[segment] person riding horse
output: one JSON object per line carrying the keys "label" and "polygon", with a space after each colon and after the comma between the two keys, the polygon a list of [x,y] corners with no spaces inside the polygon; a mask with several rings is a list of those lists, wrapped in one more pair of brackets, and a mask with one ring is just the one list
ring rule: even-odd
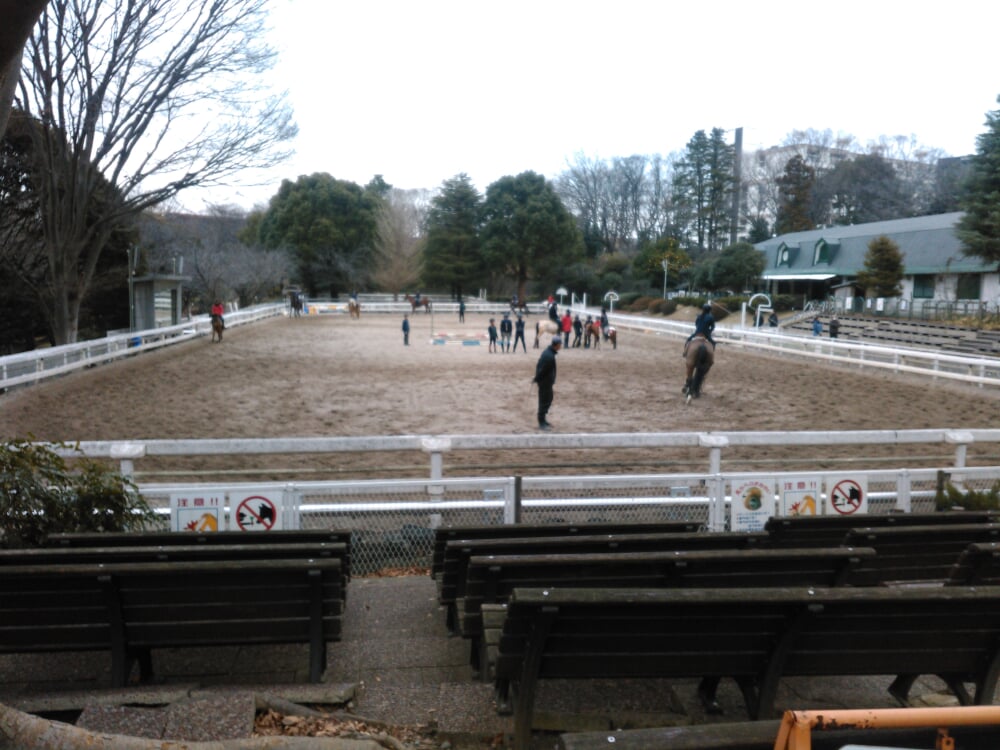
{"label": "person riding horse", "polygon": [[223,329],[225,328],[224,311],[224,307],[220,301],[216,299],[211,307],[210,316],[213,319],[219,319]]}
{"label": "person riding horse", "polygon": [[712,304],[706,302],[703,306],[701,312],[695,321],[695,330],[686,340],[682,356],[687,357],[689,343],[699,334],[703,335],[707,341],[711,343],[714,351],[716,343],[712,337],[712,333],[715,327],[715,321],[712,312]]}

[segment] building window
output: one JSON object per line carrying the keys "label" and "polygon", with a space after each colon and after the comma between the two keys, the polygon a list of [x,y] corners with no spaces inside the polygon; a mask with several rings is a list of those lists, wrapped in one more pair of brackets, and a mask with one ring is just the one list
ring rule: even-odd
{"label": "building window", "polygon": [[978,274],[959,274],[957,281],[956,298],[962,300],[980,300],[981,276]]}
{"label": "building window", "polygon": [[783,244],[778,248],[777,259],[777,266],[786,266],[790,265],[790,251],[787,245]]}
{"label": "building window", "polygon": [[935,275],[931,274],[920,274],[913,277],[913,298],[929,299],[934,297],[935,287]]}
{"label": "building window", "polygon": [[815,245],[814,258],[814,264],[829,264],[831,255],[829,246],[825,240],[821,240]]}

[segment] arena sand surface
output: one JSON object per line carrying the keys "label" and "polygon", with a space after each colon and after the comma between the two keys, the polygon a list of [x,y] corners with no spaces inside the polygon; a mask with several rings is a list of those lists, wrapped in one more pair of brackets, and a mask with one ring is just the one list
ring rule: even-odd
{"label": "arena sand surface", "polygon": [[[409,347],[402,345],[401,315],[369,314],[356,321],[342,315],[281,318],[226,330],[224,343],[211,343],[207,337],[0,395],[0,435],[49,441],[401,435],[418,434],[536,434],[537,393],[531,382],[540,350],[532,349],[535,316],[529,317],[528,353],[489,353],[485,340],[478,346],[430,343],[435,334],[474,338],[485,334],[489,316],[467,314],[464,325],[455,314],[413,314]],[[558,355],[558,377],[550,420],[560,433],[707,431],[847,430],[996,427],[1000,397],[995,391],[933,381],[926,378],[819,364],[799,359],[759,355],[721,343],[702,398],[687,406],[681,392],[684,374],[680,338],[621,330],[618,349],[565,349]],[[362,473],[382,467],[394,472],[399,460],[354,454],[347,463]],[[474,464],[479,473],[493,465],[507,471],[510,461],[480,454]],[[810,459],[847,455],[843,450],[810,447]],[[774,450],[754,458],[772,462],[804,451]],[[561,461],[554,453],[521,460],[529,466]],[[174,461],[173,467],[206,466],[212,461]],[[694,455],[703,464],[705,451],[675,457],[681,466]],[[950,446],[933,446],[930,453],[948,457]],[[426,476],[427,457],[411,461]],[[605,469],[613,452],[604,450],[601,464]],[[904,456],[926,450],[904,448]],[[337,460],[323,464],[336,471]]]}

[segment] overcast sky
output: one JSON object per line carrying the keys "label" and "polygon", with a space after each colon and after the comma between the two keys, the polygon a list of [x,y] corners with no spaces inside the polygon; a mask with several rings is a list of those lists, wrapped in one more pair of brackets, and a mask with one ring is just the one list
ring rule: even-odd
{"label": "overcast sky", "polygon": [[853,135],[863,144],[882,136],[902,135],[954,155],[973,153],[988,111],[999,109],[1000,69],[996,61],[1000,3],[960,0],[931,5],[900,0],[841,0],[836,3],[630,0],[596,3],[589,0],[381,0],[274,0],[272,43],[281,53],[276,79],[288,90],[300,132],[294,144],[296,156],[263,176],[264,184],[180,196],[185,208],[202,211],[205,199],[249,207],[266,202],[283,180],[321,171],[364,186],[376,173],[398,188],[433,188],[464,171],[481,191],[498,178],[530,169],[554,179],[577,154],[598,158],[681,151],[697,130],[742,128],[745,150],[779,145],[791,130],[812,128]]}

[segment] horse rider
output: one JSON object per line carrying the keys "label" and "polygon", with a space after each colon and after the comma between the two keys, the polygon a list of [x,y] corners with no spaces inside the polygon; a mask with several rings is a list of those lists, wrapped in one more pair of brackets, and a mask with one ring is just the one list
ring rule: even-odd
{"label": "horse rider", "polygon": [[218,317],[223,329],[225,328],[224,313],[224,307],[220,300],[216,299],[211,308],[210,317],[214,319]]}
{"label": "horse rider", "polygon": [[421,292],[417,291],[414,296],[415,303],[418,307],[421,303]]}
{"label": "horse rider", "polygon": [[606,308],[602,306],[601,311],[600,322],[602,334],[604,341],[608,341],[608,334],[609,322]]}
{"label": "horse rider", "polygon": [[557,305],[554,300],[550,297],[549,299],[548,314],[550,320],[558,325],[560,324],[560,320],[558,314],[558,310]]}
{"label": "horse rider", "polygon": [[510,351],[511,343],[511,337],[513,328],[512,321],[510,320],[508,312],[504,312],[500,325],[500,347],[501,351],[508,352]]}
{"label": "horse rider", "polygon": [[711,303],[706,302],[703,306],[701,312],[695,321],[695,331],[688,338],[685,343],[683,354],[686,358],[689,343],[698,335],[703,335],[707,341],[711,343],[714,351],[716,343],[712,337],[712,333],[715,327],[715,320],[712,314],[712,308]]}

